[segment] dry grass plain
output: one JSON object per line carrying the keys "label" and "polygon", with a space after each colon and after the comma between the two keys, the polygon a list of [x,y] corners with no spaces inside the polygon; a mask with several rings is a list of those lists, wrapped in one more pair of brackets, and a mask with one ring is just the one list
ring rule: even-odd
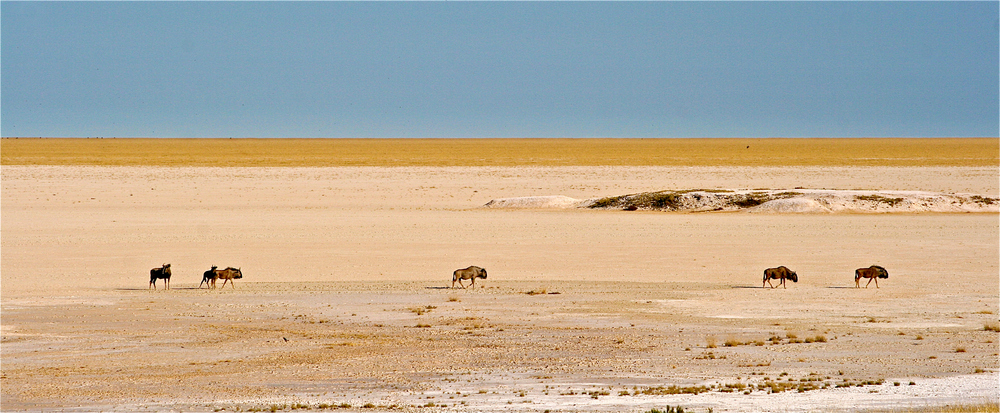
{"label": "dry grass plain", "polygon": [[20,139],[7,138],[2,141],[1,165],[58,165],[254,167],[420,166],[448,166],[963,166],[992,167],[1000,163],[1000,140],[993,138],[919,139],[516,139]]}
{"label": "dry grass plain", "polygon": [[[2,148],[0,407],[3,411],[179,411],[294,410],[379,411],[645,411],[680,405],[693,412],[903,411],[998,402],[1000,219],[996,214],[812,214],[670,213],[576,210],[491,210],[479,207],[494,198],[557,194],[582,198],[681,188],[855,188],[977,193],[997,198],[1000,184],[998,140],[416,140],[412,141],[3,139]],[[212,265],[241,267],[246,276],[231,289],[198,289],[201,273]],[[450,271],[473,264],[489,269],[475,290],[450,290]],[[763,268],[786,264],[801,276],[786,289],[760,288]],[[853,269],[878,263],[891,273],[878,287],[854,289]],[[173,289],[147,291],[149,268],[171,262]]]}

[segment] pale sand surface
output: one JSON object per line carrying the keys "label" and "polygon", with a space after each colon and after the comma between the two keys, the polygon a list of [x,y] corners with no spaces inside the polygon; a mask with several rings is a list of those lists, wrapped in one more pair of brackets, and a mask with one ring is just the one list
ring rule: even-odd
{"label": "pale sand surface", "polygon": [[[1000,222],[997,214],[824,214],[675,213],[574,210],[493,210],[481,207],[492,199],[555,195],[584,199],[666,189],[824,188],[956,192],[998,197],[998,169],[977,167],[415,167],[260,168],[3,166],[0,289],[2,296],[2,410],[245,410],[287,403],[364,405],[412,407],[433,402],[448,411],[641,411],[679,403],[696,411],[826,411],[998,401],[998,334],[982,328],[998,321]],[[756,384],[780,378],[828,383],[884,380],[881,385],[772,394],[704,393],[697,395],[620,395],[650,387],[737,383]],[[197,290],[202,273],[212,265],[241,267],[245,276],[232,290]],[[452,270],[470,265],[486,267],[490,276],[475,290],[449,290]],[[762,270],[779,264],[797,270],[801,281],[775,290],[759,288]],[[878,288],[854,289],[853,270],[873,264],[885,266],[891,275]],[[171,262],[174,290],[147,291],[149,268]],[[776,335],[781,344],[724,346],[725,341],[766,341]],[[802,339],[823,335],[825,342],[789,343],[788,333]]]}

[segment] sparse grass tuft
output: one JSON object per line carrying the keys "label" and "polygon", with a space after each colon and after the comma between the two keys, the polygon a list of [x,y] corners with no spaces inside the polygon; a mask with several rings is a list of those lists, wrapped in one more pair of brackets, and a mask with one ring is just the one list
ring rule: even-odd
{"label": "sparse grass tuft", "polygon": [[[953,405],[924,407],[915,407],[895,409],[875,410],[869,410],[868,413],[996,413],[1000,412],[1000,404],[996,403],[977,404],[973,404],[952,406]],[[911,381],[911,385],[916,384]]]}
{"label": "sparse grass tuft", "polygon": [[410,308],[410,311],[418,315],[422,315],[432,310],[437,308],[438,307],[431,305],[426,306]]}
{"label": "sparse grass tuft", "polygon": [[[685,413],[684,408],[680,406],[672,407],[668,405],[662,410],[654,408],[645,413]],[[708,410],[711,412],[711,409]]]}
{"label": "sparse grass tuft", "polygon": [[710,391],[710,388],[706,386],[695,386],[681,387],[674,385],[663,387],[665,386],[652,387],[648,387],[644,389],[635,389],[632,395],[666,395],[689,394],[697,395],[698,394]]}

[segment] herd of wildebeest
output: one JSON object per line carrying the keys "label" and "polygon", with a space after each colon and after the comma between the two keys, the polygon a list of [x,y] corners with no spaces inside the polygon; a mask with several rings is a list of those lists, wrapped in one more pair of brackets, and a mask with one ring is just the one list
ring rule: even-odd
{"label": "herd of wildebeest", "polygon": [[[240,268],[229,267],[220,271],[217,266],[212,266],[210,270],[204,272],[202,281],[199,285],[200,289],[202,284],[211,289],[215,288],[217,279],[224,279],[223,288],[228,281],[235,289],[235,283],[233,280],[243,278],[242,273]],[[171,269],[171,264],[168,263],[161,266],[150,270],[150,288],[156,289],[155,283],[157,279],[164,279],[165,289],[169,289],[170,278],[172,274]]]}
{"label": "herd of wildebeest", "polygon": [[[234,279],[242,279],[242,273],[240,268],[229,267],[220,271],[217,266],[212,266],[210,270],[204,272],[202,281],[199,285],[199,290],[203,284],[210,289],[215,289],[217,279],[224,279],[223,288],[228,281],[235,288]],[[780,280],[778,284],[787,290],[786,279],[798,283],[798,274],[784,266],[774,268],[764,269],[762,289],[765,285],[770,285],[772,289],[776,287],[771,283],[771,279]],[[463,269],[458,269],[453,272],[452,288],[455,288],[456,281],[464,290],[464,280],[471,280],[471,285],[474,289],[476,278],[487,279],[487,271],[483,268],[476,266],[471,266]],[[860,288],[860,282],[861,278],[867,278],[866,289],[874,280],[878,289],[878,278],[888,279],[888,271],[881,266],[873,265],[867,268],[860,268],[855,271],[855,278],[856,288]],[[164,279],[165,289],[168,289],[171,276],[170,263],[150,270],[150,288],[156,289],[156,279]]]}

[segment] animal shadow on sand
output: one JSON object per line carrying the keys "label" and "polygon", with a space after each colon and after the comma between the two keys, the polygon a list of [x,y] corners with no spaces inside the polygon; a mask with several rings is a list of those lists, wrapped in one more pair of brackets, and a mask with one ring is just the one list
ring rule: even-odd
{"label": "animal shadow on sand", "polygon": [[[118,291],[148,291],[148,289],[138,288],[116,288],[113,290]],[[171,290],[199,290],[199,288],[195,287],[178,287],[174,288],[171,288]],[[152,290],[155,291],[157,290]]]}

